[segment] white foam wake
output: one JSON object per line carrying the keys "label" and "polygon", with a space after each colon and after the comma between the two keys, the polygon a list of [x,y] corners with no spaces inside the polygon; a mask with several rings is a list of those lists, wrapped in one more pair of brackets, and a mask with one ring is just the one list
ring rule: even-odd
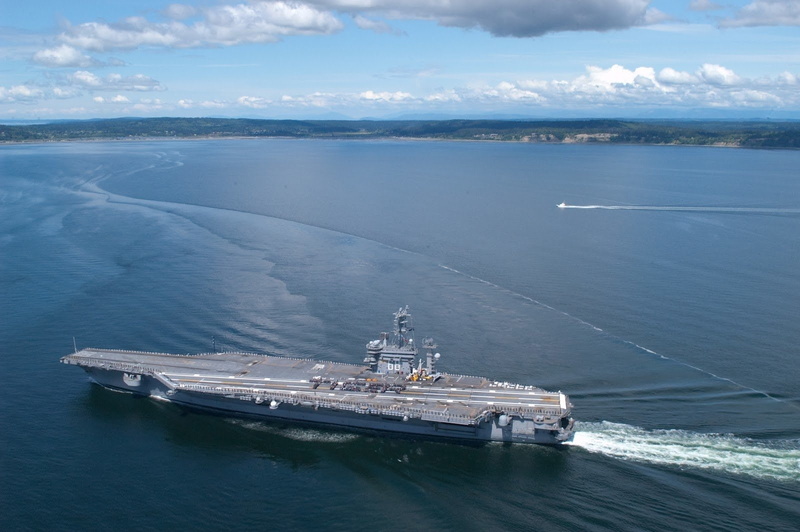
{"label": "white foam wake", "polygon": [[647,430],[630,425],[607,422],[595,423],[579,423],[574,439],[570,445],[592,452],[626,460],[687,468],[694,468],[780,480],[800,482],[800,440],[784,440],[763,442],[724,434],[705,434],[682,430]]}
{"label": "white foam wake", "polygon": [[729,207],[707,206],[668,206],[646,205],[573,205],[561,204],[557,206],[562,209],[587,209],[620,210],[659,211],[694,212],[715,213],[750,214],[800,214],[800,209],[794,208],[770,208],[748,207]]}
{"label": "white foam wake", "polygon": [[237,418],[229,418],[225,420],[232,424],[251,430],[273,434],[296,441],[326,443],[345,443],[355,440],[359,438],[358,434],[350,433],[337,432],[333,430],[319,430],[311,428],[301,427],[287,427],[254,421],[245,420]]}

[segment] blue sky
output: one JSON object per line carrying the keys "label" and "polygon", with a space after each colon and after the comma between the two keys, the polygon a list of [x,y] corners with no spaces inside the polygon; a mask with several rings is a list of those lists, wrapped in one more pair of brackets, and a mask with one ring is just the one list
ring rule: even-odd
{"label": "blue sky", "polygon": [[800,0],[202,0],[177,3],[154,0],[32,0],[28,2],[0,0],[0,120],[15,120],[133,116],[215,116],[297,118],[447,116],[606,117],[800,117]]}

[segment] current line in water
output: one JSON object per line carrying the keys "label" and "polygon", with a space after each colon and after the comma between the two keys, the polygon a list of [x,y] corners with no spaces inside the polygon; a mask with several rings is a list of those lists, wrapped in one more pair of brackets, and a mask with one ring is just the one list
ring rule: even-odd
{"label": "current line in water", "polygon": [[646,353],[681,365],[704,374],[717,380],[726,382],[742,389],[761,395],[774,401],[796,407],[791,403],[773,396],[766,392],[739,383],[729,378],[720,376],[694,365],[663,355],[629,340],[614,335],[586,321],[540,301],[485,280],[460,271],[446,265],[438,264],[441,268],[466,277],[473,280],[487,285],[552,311],[556,312],[593,330],[617,341],[626,344]]}

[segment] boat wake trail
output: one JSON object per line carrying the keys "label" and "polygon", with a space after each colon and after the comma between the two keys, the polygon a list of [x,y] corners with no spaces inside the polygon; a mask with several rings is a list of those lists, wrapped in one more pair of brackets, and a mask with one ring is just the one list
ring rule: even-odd
{"label": "boat wake trail", "polygon": [[771,208],[749,207],[729,207],[707,206],[671,206],[627,205],[568,205],[563,203],[558,205],[558,208],[565,209],[590,209],[613,210],[656,211],[690,212],[711,213],[746,214],[775,215],[793,215],[800,214],[800,209],[794,208]]}
{"label": "boat wake trail", "polygon": [[599,423],[578,423],[574,439],[569,445],[591,452],[625,460],[686,468],[695,468],[776,480],[800,482],[800,440],[785,440],[764,442],[722,434],[704,434],[681,430],[647,430],[634,426],[603,421]]}

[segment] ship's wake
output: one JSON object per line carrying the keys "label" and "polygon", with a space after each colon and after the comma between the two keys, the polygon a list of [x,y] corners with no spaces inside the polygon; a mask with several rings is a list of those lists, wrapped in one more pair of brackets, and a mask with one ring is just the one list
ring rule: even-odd
{"label": "ship's wake", "polygon": [[574,438],[570,445],[591,452],[626,460],[686,468],[695,468],[786,481],[800,482],[800,440],[759,441],[725,434],[705,434],[682,430],[647,430],[634,426],[603,421],[599,423],[579,423]]}
{"label": "ship's wake", "polygon": [[693,212],[704,213],[750,214],[771,215],[793,215],[800,214],[800,209],[796,208],[781,208],[721,206],[669,206],[647,205],[568,205],[563,203],[557,206],[562,209],[589,209],[612,210],[655,211]]}
{"label": "ship's wake", "polygon": [[282,425],[265,422],[245,420],[234,418],[230,418],[226,420],[232,424],[246,429],[273,434],[285,438],[296,441],[324,443],[346,443],[360,438],[357,434],[349,433],[337,432],[333,430],[320,430],[303,427],[287,427]]}

